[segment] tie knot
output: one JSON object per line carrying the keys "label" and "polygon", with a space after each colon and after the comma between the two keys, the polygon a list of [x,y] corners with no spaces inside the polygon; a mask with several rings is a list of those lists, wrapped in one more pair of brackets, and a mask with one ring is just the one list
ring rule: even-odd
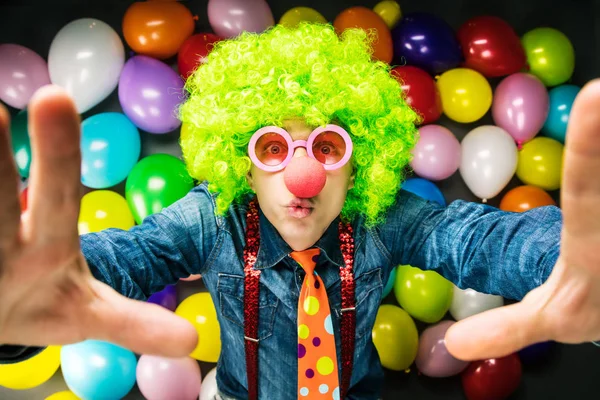
{"label": "tie knot", "polygon": [[293,251],[290,255],[294,260],[298,262],[303,269],[307,275],[312,275],[318,259],[320,253],[320,249],[316,247],[301,251]]}

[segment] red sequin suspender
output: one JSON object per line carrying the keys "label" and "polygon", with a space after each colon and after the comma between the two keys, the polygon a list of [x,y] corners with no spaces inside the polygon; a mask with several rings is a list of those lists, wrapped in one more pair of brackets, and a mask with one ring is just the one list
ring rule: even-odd
{"label": "red sequin suspender", "polygon": [[[246,244],[244,251],[245,288],[244,293],[244,328],[246,363],[249,400],[258,400],[258,342],[259,286],[260,270],[254,269],[260,242],[259,227],[258,206],[254,198],[249,204],[247,215]],[[340,247],[346,268],[340,267],[342,303],[341,337],[342,343],[342,366],[341,399],[345,398],[350,384],[353,362],[355,339],[355,291],[353,271],[354,257],[354,251],[353,230],[350,224],[344,224],[340,221],[339,226]]]}

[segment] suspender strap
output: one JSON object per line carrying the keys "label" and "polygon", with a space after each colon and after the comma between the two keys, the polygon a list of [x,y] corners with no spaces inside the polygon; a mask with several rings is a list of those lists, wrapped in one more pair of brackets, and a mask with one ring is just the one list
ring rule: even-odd
{"label": "suspender strap", "polygon": [[340,268],[342,307],[341,333],[342,347],[342,364],[341,399],[345,399],[349,388],[353,366],[353,360],[355,345],[355,290],[353,270],[354,258],[354,253],[353,230],[350,224],[339,223],[339,232],[342,255],[344,260],[345,266]]}

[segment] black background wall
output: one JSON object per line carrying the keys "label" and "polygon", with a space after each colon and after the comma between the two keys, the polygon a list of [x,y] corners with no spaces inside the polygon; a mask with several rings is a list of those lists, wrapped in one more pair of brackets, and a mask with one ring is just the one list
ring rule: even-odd
{"label": "black background wall", "polygon": [[[555,1],[543,0],[512,0],[494,1],[472,0],[405,0],[400,2],[403,13],[418,11],[431,12],[443,18],[455,29],[471,17],[482,15],[495,15],[508,21],[520,36],[532,29],[541,26],[554,27],[567,35],[574,45],[576,58],[575,71],[570,83],[582,86],[585,82],[600,76],[600,0]],[[97,18],[111,25],[122,36],[121,20],[132,0],[79,1],[75,0],[0,0],[0,43],[15,43],[28,47],[47,59],[49,47],[56,33],[65,25],[75,19],[86,17]],[[588,343],[580,345],[558,345],[547,362],[534,366],[525,366],[522,384],[512,399],[588,399],[600,397],[600,349]],[[460,378],[435,379],[419,376],[414,369],[410,373],[386,371],[384,399],[408,398],[415,399],[463,399]],[[307,6],[317,9],[331,22],[340,11],[352,6],[360,5],[372,8],[378,0],[271,0],[268,1],[276,21],[289,9],[296,6]],[[180,150],[177,142],[179,133],[175,132],[163,135],[153,135],[142,132],[142,157],[157,152],[167,152],[179,156]],[[33,390],[18,392],[0,388],[0,399],[41,399],[66,387],[59,372],[51,381]],[[476,201],[457,172],[450,178],[438,184],[448,202],[458,198]],[[198,18],[196,32],[211,32],[206,12],[207,0],[182,1]],[[489,113],[483,119],[472,124],[460,124],[443,117],[438,123],[450,128],[460,140],[474,127],[493,123]],[[116,91],[110,97],[83,115],[82,118],[106,111],[121,111]],[[185,283],[179,290],[180,299],[203,288],[201,283]],[[496,205],[507,190],[519,184],[515,177],[507,188],[489,204]],[[206,373],[215,365],[202,363],[202,371]],[[135,390],[126,398],[141,399],[141,395]],[[124,184],[112,188],[123,194]],[[553,195],[557,200],[560,194],[554,191]]]}

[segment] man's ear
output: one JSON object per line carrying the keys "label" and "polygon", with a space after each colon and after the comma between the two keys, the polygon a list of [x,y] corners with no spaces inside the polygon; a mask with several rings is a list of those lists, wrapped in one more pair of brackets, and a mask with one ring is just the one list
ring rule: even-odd
{"label": "man's ear", "polygon": [[355,173],[354,171],[352,175],[351,175],[348,187],[348,190],[352,189],[354,187],[355,183]]}
{"label": "man's ear", "polygon": [[251,171],[249,171],[246,176],[246,181],[247,179],[248,184],[253,191],[256,191],[254,187],[253,179],[251,173]]}

